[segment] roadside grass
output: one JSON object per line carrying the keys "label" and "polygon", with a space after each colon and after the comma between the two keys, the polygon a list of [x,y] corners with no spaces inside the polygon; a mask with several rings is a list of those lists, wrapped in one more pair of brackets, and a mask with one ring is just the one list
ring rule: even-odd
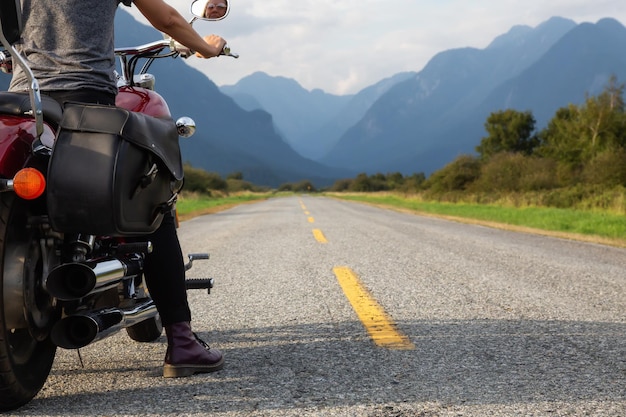
{"label": "roadside grass", "polygon": [[555,208],[530,206],[524,207],[510,207],[492,204],[453,203],[425,201],[418,197],[408,197],[387,193],[378,194],[374,193],[332,193],[326,194],[335,198],[367,203],[379,206],[421,214],[435,216],[468,223],[482,224],[486,226],[526,232],[542,234],[617,246],[626,247],[626,217],[621,214],[605,211]]}
{"label": "roadside grass", "polygon": [[232,194],[217,194],[211,195],[185,192],[180,195],[176,204],[177,213],[180,221],[187,220],[197,216],[214,213],[228,209],[238,205],[250,203],[267,199],[279,194],[270,192],[260,193],[245,192]]}

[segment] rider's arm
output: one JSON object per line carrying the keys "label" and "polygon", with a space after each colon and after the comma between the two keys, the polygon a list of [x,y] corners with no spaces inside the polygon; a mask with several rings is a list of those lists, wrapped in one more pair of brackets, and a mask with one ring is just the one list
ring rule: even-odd
{"label": "rider's arm", "polygon": [[133,3],[152,25],[158,30],[167,34],[183,45],[192,50],[207,58],[219,55],[225,45],[225,41],[220,37],[212,35],[202,38],[176,9],[166,3],[162,0],[134,0]]}

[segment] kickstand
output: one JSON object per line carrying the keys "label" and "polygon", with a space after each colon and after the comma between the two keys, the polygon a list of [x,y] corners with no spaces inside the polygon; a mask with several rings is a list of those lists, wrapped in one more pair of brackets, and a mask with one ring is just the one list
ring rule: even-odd
{"label": "kickstand", "polygon": [[81,368],[85,368],[82,357],[80,350],[81,349],[76,349],[81,367]]}

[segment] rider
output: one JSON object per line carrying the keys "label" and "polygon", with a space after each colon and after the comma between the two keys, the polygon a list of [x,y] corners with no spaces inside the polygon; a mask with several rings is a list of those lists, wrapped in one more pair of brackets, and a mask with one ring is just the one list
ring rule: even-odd
{"label": "rider", "polygon": [[206,6],[205,5],[204,17],[214,19],[218,19],[224,17],[227,10],[227,0],[208,0]]}
{"label": "rider", "polygon": [[[114,105],[117,89],[115,74],[114,35],[114,18],[118,5],[122,3],[130,7],[133,3],[156,29],[166,33],[205,59],[219,55],[226,43],[221,37],[214,35],[201,37],[177,11],[162,0],[22,0],[23,13],[22,17],[23,29],[22,38],[16,47],[26,58],[32,71],[39,82],[41,93],[51,96],[62,105],[68,101]],[[190,327],[191,315],[186,294],[184,262],[176,231],[174,217],[168,213],[157,231],[146,238],[153,243],[154,251],[146,256],[145,273],[148,288],[161,317],[166,333],[168,343],[164,366],[164,377],[188,376],[196,373],[217,371],[223,367],[223,356],[219,350],[210,348],[195,336]],[[20,66],[15,66],[10,91],[26,91],[29,84]]]}

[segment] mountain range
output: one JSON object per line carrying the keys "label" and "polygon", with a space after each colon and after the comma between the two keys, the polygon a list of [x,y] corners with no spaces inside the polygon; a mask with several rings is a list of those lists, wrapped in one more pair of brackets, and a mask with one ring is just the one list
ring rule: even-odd
{"label": "mountain range", "polygon": [[[430,174],[462,154],[472,153],[485,134],[484,123],[490,113],[509,108],[532,112],[540,129],[552,118],[557,109],[571,103],[578,104],[603,90],[612,75],[621,83],[626,79],[626,28],[615,19],[606,18],[594,23],[576,23],[569,19],[554,17],[536,27],[516,26],[495,39],[484,49],[462,48],[443,51],[433,57],[421,71],[398,73],[352,95],[341,96],[303,88],[294,80],[258,72],[244,78],[234,85],[218,87],[205,75],[187,65],[182,59],[159,60],[149,69],[157,78],[157,91],[166,98],[174,117],[186,115],[196,119],[198,130],[194,137],[182,140],[183,158],[194,166],[225,175],[240,171],[248,181],[269,186],[308,179],[318,186],[325,186],[340,178],[353,177],[358,173],[394,172]],[[161,37],[154,29],[138,23],[121,9],[116,19],[116,46],[140,45]],[[0,88],[8,81],[8,77],[0,77]]]}
{"label": "mountain range", "polygon": [[[626,79],[626,55],[622,53],[626,44],[626,28],[616,20],[608,18],[592,23],[577,24],[569,19],[554,17],[535,27],[517,26],[495,39],[485,49],[463,48],[444,51],[433,57],[420,72],[400,74],[364,90],[351,98],[332,121],[341,120],[343,124],[326,124],[327,130],[309,129],[286,139],[294,148],[306,156],[330,166],[343,167],[358,172],[401,172],[407,174],[418,172],[432,173],[462,154],[472,153],[485,134],[484,124],[490,113],[508,108],[533,112],[539,129],[544,127],[558,109],[571,103],[581,104],[587,96],[600,93],[614,74],[621,83]],[[293,105],[260,93],[254,81],[263,79],[264,90],[281,89],[281,97],[302,96],[301,91],[289,90],[289,84],[275,76],[273,80],[254,74],[234,85],[220,89],[237,100],[246,95],[272,114],[279,131],[289,131],[280,124],[285,113],[295,120]],[[373,89],[378,93],[369,95],[369,101],[356,99]],[[314,143],[320,143],[315,152],[310,151]],[[310,113],[304,112],[298,116],[305,119]],[[353,114],[350,119],[342,114]],[[315,100],[312,92],[308,99]],[[303,109],[314,106],[308,103]]]}
{"label": "mountain range", "polygon": [[295,80],[282,77],[270,76],[262,72],[256,72],[243,78],[236,85],[219,87],[221,91],[231,97],[243,108],[249,110],[265,110],[270,113],[281,134],[292,148],[305,157],[313,159],[319,159],[329,152],[338,140],[338,134],[344,132],[359,121],[374,102],[394,85],[415,75],[415,73],[400,73],[364,89],[355,95],[331,95],[319,89],[309,91],[300,86]]}

